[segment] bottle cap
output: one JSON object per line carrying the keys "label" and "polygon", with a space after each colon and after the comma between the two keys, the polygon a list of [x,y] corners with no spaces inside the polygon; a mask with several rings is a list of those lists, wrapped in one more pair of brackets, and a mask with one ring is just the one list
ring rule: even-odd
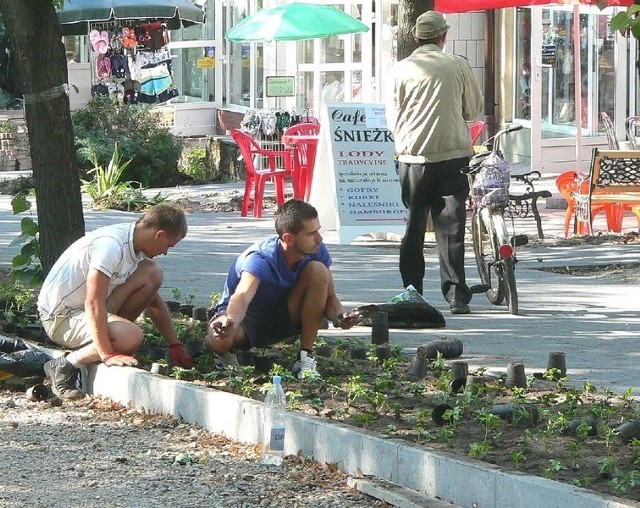
{"label": "bottle cap", "polygon": [[280,384],[281,382],[281,376],[277,375],[274,375],[272,379],[273,384]]}

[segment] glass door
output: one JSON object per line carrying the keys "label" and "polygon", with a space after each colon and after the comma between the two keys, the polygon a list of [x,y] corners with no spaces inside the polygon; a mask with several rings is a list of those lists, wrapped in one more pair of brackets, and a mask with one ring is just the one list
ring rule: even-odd
{"label": "glass door", "polygon": [[[543,9],[542,14],[543,33],[542,58],[542,104],[543,138],[572,137],[576,135],[576,127],[581,127],[583,136],[596,136],[605,132],[599,114],[605,112],[613,118],[615,101],[614,44],[614,35],[609,31],[608,26],[611,14],[579,14],[579,33],[575,33],[574,12],[556,9]],[[576,114],[580,114],[581,118],[576,121]],[[581,101],[577,109],[576,101]],[[579,54],[578,62],[574,61]]]}
{"label": "glass door", "polygon": [[546,8],[518,9],[516,15],[516,48],[514,106],[515,117],[531,125],[531,166],[541,167],[543,147],[576,147],[575,155],[588,160],[590,149],[581,150],[582,145],[596,145],[605,135],[601,115],[604,111],[613,119],[626,95],[626,70],[624,52],[616,42],[618,38],[609,28],[609,22],[615,11],[610,8],[603,11],[587,6],[557,6]]}

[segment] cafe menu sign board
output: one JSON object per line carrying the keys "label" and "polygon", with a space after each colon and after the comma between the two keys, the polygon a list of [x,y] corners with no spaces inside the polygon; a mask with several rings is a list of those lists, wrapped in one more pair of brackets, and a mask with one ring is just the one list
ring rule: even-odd
{"label": "cafe menu sign board", "polygon": [[369,233],[391,232],[403,235],[406,225],[407,211],[402,202],[398,175],[394,159],[395,146],[392,134],[386,127],[384,104],[340,103],[327,104],[322,130],[319,158],[316,164],[310,202],[318,209],[323,228],[336,227],[340,243],[348,243],[358,236]]}
{"label": "cafe menu sign board", "polygon": [[295,78],[292,76],[272,76],[265,78],[266,97],[290,97],[295,95]]}

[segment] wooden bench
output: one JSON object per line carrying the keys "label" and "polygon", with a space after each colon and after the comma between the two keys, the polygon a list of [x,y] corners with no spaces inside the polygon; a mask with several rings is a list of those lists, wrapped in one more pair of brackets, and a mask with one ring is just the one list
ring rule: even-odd
{"label": "wooden bench", "polygon": [[576,193],[576,221],[583,223],[586,234],[593,234],[592,227],[593,218],[591,212],[591,204],[604,204],[620,206],[620,220],[625,210],[631,211],[640,217],[640,151],[602,150],[594,147],[589,176],[588,194]]}

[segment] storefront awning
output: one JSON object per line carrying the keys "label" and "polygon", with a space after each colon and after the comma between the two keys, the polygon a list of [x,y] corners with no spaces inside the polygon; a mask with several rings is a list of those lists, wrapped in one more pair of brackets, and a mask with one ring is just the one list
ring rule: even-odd
{"label": "storefront awning", "polygon": [[124,20],[137,20],[156,19],[165,21],[168,28],[172,30],[204,22],[204,11],[189,0],[73,0],[72,2],[66,1],[57,12],[58,18],[61,24],[63,35],[85,35],[89,33],[91,23]]}

